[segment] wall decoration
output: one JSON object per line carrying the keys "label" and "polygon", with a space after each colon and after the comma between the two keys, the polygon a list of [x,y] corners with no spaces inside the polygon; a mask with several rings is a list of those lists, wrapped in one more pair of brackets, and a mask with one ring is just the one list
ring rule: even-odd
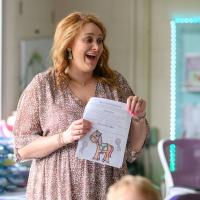
{"label": "wall decoration", "polygon": [[[185,137],[186,134],[188,138],[189,137],[200,137],[199,129],[197,121],[190,120],[195,117],[197,114],[195,109],[197,109],[196,105],[200,102],[200,42],[200,17],[174,17],[171,21],[171,81],[170,88],[171,86],[170,109],[170,137],[173,141],[173,139]],[[195,129],[191,128],[195,125]]]}
{"label": "wall decoration", "polygon": [[200,104],[188,104],[184,106],[183,119],[183,126],[184,132],[183,137],[186,138],[199,138],[200,136],[200,125],[199,121],[200,117]]}
{"label": "wall decoration", "polygon": [[26,40],[22,40],[21,43],[21,65],[20,82],[20,86],[21,92],[37,73],[44,71],[51,65],[50,56],[50,51],[52,44],[52,39],[48,37],[46,38],[41,38]]}
{"label": "wall decoration", "polygon": [[184,87],[187,91],[196,92],[200,92],[200,53],[187,53],[185,57],[185,80]]}

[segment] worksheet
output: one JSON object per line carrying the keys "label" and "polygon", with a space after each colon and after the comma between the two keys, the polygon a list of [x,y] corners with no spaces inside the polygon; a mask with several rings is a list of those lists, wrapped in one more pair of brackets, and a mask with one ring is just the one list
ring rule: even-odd
{"label": "worksheet", "polygon": [[81,159],[84,159],[99,163],[108,165],[119,168],[121,168],[124,157],[129,130],[130,128],[131,116],[127,110],[125,103],[115,101],[107,99],[102,98],[92,97],[89,101],[85,108],[84,115],[83,113],[83,118],[88,120],[92,122],[92,128],[83,138],[79,140],[78,145],[76,152],[76,156]]}

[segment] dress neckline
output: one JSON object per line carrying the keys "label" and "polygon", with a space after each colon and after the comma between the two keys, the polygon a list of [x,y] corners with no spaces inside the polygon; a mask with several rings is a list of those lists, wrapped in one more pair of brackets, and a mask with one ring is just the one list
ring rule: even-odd
{"label": "dress neckline", "polygon": [[[72,90],[68,84],[67,88],[69,93],[74,100],[75,101],[82,107],[85,107],[87,105],[88,101],[87,102],[83,102],[83,100],[78,97]],[[96,81],[95,87],[95,91],[94,96],[91,97],[97,97],[98,95],[98,89],[99,81]]]}

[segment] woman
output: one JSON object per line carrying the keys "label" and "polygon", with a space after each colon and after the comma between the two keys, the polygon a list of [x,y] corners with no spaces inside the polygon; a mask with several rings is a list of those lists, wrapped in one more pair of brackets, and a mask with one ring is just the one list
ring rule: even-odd
{"label": "woman", "polygon": [[[32,159],[32,162],[27,189],[27,200],[84,200],[105,199],[106,190],[114,181],[118,179],[127,172],[126,160],[132,161],[136,158],[136,154],[141,151],[148,132],[148,127],[145,118],[145,114],[146,104],[144,100],[138,97],[133,94],[125,79],[118,73],[111,70],[108,66],[108,51],[104,43],[106,35],[106,30],[100,21],[94,15],[86,15],[82,13],[75,12],[61,20],[56,29],[52,51],[53,69],[36,75],[21,96],[18,106],[17,117],[15,125],[15,141],[16,153],[18,160]],[[132,116],[131,128],[127,145],[127,150],[122,168],[119,169],[85,160],[79,160],[75,155],[78,140],[84,136],[91,129],[92,125],[89,121],[82,119],[84,108],[90,97],[93,96],[111,99],[118,101],[127,102],[127,108]]]}

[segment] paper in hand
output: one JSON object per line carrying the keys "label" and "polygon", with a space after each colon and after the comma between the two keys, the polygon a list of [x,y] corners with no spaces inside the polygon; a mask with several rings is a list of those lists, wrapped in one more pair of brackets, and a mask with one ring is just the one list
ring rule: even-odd
{"label": "paper in hand", "polygon": [[126,104],[124,103],[106,99],[102,98],[92,97],[89,101],[85,108],[83,118],[88,120],[92,122],[92,128],[83,138],[79,140],[76,155],[79,159],[84,159],[120,168],[122,166],[128,135],[130,127],[131,117],[126,108]]}

